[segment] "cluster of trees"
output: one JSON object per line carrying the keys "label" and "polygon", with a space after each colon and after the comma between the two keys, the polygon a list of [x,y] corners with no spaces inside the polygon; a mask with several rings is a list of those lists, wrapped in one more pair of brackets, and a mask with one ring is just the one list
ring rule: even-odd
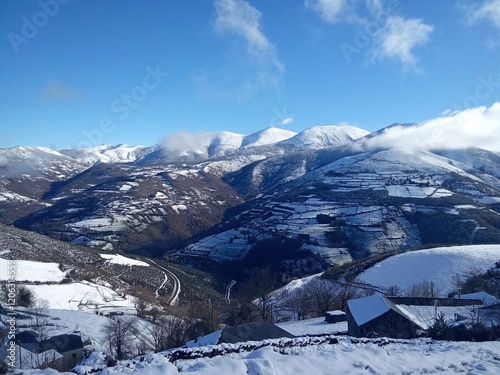
{"label": "cluster of trees", "polygon": [[385,291],[385,295],[390,296],[404,296],[408,297],[429,298],[436,298],[441,297],[442,289],[431,281],[421,281],[423,282],[414,284],[406,290],[401,289],[398,285],[394,285],[390,287]]}
{"label": "cluster of trees", "polygon": [[169,315],[160,317],[154,322],[148,322],[129,315],[118,315],[111,318],[102,328],[102,332],[103,343],[111,355],[118,360],[130,357],[130,356],[143,354],[151,350],[156,352],[183,345],[187,340],[189,324],[187,320],[177,317]]}
{"label": "cluster of trees", "polygon": [[103,326],[101,331],[102,343],[113,358],[120,360],[136,355],[141,355],[151,351],[157,352],[182,346],[188,341],[192,340],[218,329],[220,322],[220,311],[214,304],[212,310],[207,306],[196,305],[187,307],[176,307],[167,315],[156,313],[149,315],[149,319],[144,319],[131,315],[115,315]]}
{"label": "cluster of trees", "polygon": [[348,283],[317,278],[309,281],[304,286],[294,289],[287,289],[275,290],[278,277],[270,268],[263,268],[244,285],[244,292],[237,301],[232,301],[228,311],[224,316],[224,323],[233,325],[258,320],[266,320],[272,322],[293,319],[300,320],[313,317],[323,316],[328,310],[345,310],[349,299],[361,297],[371,294],[373,290],[366,290]]}
{"label": "cluster of trees", "polygon": [[351,284],[337,281],[323,280],[318,278],[307,283],[304,287],[295,289],[285,293],[281,309],[281,313],[286,317],[291,317],[295,319],[300,320],[312,317],[324,316],[327,311],[336,310],[340,310],[345,311],[347,307],[347,301],[354,298],[359,298],[373,293],[373,291],[360,288]]}

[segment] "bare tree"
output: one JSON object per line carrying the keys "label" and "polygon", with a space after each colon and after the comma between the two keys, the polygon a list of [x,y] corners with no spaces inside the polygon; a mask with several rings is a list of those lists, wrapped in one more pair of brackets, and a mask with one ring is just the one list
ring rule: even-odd
{"label": "bare tree", "polygon": [[104,343],[108,348],[109,352],[119,360],[123,359],[132,352],[137,334],[137,318],[130,316],[115,316],[108,321],[102,328],[102,333],[104,337]]}
{"label": "bare tree", "polygon": [[326,280],[322,280],[318,278],[311,281],[305,286],[306,292],[311,298],[311,306],[312,310],[318,315],[324,315],[326,312],[335,308],[337,303],[336,302],[339,296],[339,289],[337,285],[332,282]]}
{"label": "bare tree", "polygon": [[400,287],[396,285],[391,285],[393,286],[388,287],[385,293],[385,295],[390,296],[399,296],[403,293]]}
{"label": "bare tree", "polygon": [[283,304],[284,310],[290,313],[299,320],[302,320],[306,318],[311,309],[311,296],[307,292],[306,288],[297,288],[286,294]]}
{"label": "bare tree", "polygon": [[170,315],[166,316],[163,316],[158,319],[156,323],[144,326],[146,335],[142,335],[155,352],[163,351],[172,348],[182,346],[188,340],[187,335],[189,324],[185,319],[175,316]]}
{"label": "bare tree", "polygon": [[46,313],[49,306],[49,302],[45,299],[37,298],[33,300],[32,305],[29,310],[31,311],[31,324],[36,327],[46,326],[49,322],[49,318]]}
{"label": "bare tree", "polygon": [[145,316],[147,308],[148,305],[146,301],[141,298],[137,297],[136,297],[134,302],[134,306],[137,312],[137,316],[142,318],[143,317]]}
{"label": "bare tree", "polygon": [[411,297],[433,298],[437,298],[442,290],[432,282],[426,281],[422,282],[414,285],[408,290],[407,295]]}
{"label": "bare tree", "polygon": [[266,267],[258,272],[256,276],[249,280],[247,284],[248,289],[247,292],[254,298],[250,303],[252,306],[258,313],[260,319],[271,321],[273,320],[273,314],[272,310],[273,306],[276,302],[276,298],[281,298],[283,296],[273,295],[273,292],[277,284],[275,276],[270,267]]}

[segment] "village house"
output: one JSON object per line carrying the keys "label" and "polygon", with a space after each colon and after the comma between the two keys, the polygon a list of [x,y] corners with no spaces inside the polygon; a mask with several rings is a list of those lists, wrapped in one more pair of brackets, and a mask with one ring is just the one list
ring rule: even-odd
{"label": "village house", "polygon": [[192,347],[218,344],[225,343],[234,343],[250,341],[261,341],[266,339],[283,338],[293,338],[295,336],[275,325],[266,321],[257,321],[230,327],[219,330],[207,335],[186,343],[187,348]]}
{"label": "village house", "polygon": [[461,299],[445,298],[388,297],[377,294],[367,297],[349,300],[347,306],[348,335],[359,337],[367,337],[380,336],[396,338],[413,338],[432,327],[437,317],[442,316],[451,325],[464,324],[474,316],[484,305],[483,300],[466,298]]}
{"label": "village house", "polygon": [[41,369],[49,367],[61,371],[68,371],[77,365],[83,359],[84,346],[80,334],[75,333],[69,334],[63,334],[51,337],[45,340],[39,341],[38,336],[36,332],[28,331],[24,331],[16,334],[16,366],[20,369]]}

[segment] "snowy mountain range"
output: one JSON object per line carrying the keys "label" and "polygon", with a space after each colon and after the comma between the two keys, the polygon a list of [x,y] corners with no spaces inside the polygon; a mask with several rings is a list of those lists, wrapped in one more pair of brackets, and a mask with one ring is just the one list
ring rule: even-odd
{"label": "snowy mountain range", "polygon": [[[272,127],[249,135],[226,132],[173,134],[154,146],[105,145],[87,149],[54,151],[46,148],[21,146],[0,151],[0,221],[78,244],[130,252],[160,255],[173,252],[179,262],[197,263],[200,257],[220,261],[244,261],[257,243],[289,237],[297,241],[300,250],[319,257],[314,267],[318,270],[325,264],[343,263],[374,254],[432,244],[472,244],[500,242],[500,155],[494,151],[478,148],[434,149],[430,147],[408,147],[387,134],[402,134],[402,140],[407,139],[407,132],[419,132],[419,124],[395,124],[375,133],[347,125],[313,127],[298,133]],[[391,139],[389,146],[383,148],[383,140]],[[438,236],[437,227],[447,232]]]}
{"label": "snowy mountain range", "polygon": [[[47,148],[22,146],[0,150],[0,267],[7,268],[6,258],[17,259],[18,276],[37,294],[50,299],[50,318],[58,321],[57,329],[86,330],[95,339],[110,319],[94,311],[137,312],[131,306],[138,298],[153,304],[229,302],[233,285],[245,285],[246,277],[268,267],[282,280],[298,279],[281,288],[289,291],[317,278],[324,270],[335,276],[335,270],[346,270],[342,277],[353,274],[353,282],[384,291],[397,284],[402,290],[421,280],[432,280],[446,294],[453,291],[452,284],[457,277],[465,279],[471,271],[482,272],[494,266],[500,254],[500,154],[492,147],[442,147],[440,142],[425,143],[425,139],[409,143],[409,134],[421,134],[421,124],[395,124],[373,134],[352,126],[316,126],[297,133],[272,127],[249,135],[226,132],[175,134],[152,146],[102,145],[88,149],[52,150]],[[261,372],[288,361],[282,353],[298,353],[295,369],[306,371],[299,363],[304,357],[312,364],[317,354],[333,362],[341,353],[349,368],[400,371],[400,357],[423,351],[421,341],[384,343],[384,349],[397,359],[389,363],[371,360],[360,363],[356,353],[372,353],[381,346],[370,342],[350,342],[348,337],[329,345],[318,343],[325,338],[294,338],[284,349],[269,341],[247,352],[235,344],[229,358],[217,347],[177,349],[104,369],[109,363],[97,352],[75,371],[80,374],[122,371],[125,367],[146,374],[159,371],[175,373],[179,370],[220,372],[219,367]],[[419,362],[414,371],[435,371],[450,354],[441,344],[427,343],[441,356],[437,365]],[[480,366],[494,370],[496,357],[483,354],[481,361],[462,363],[460,370]],[[494,347],[463,344],[453,349],[461,356]],[[172,366],[169,355],[183,352],[193,359]],[[64,314],[59,309],[82,311]]]}

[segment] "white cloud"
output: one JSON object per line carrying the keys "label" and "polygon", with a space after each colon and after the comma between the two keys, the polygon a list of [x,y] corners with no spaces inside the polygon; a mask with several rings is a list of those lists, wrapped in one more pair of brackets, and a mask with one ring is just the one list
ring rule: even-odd
{"label": "white cloud", "polygon": [[405,68],[415,68],[417,60],[414,54],[414,48],[427,43],[433,30],[433,26],[426,24],[420,19],[405,18],[399,15],[400,9],[400,2],[385,2],[381,0],[305,0],[305,6],[315,11],[325,23],[332,24],[342,22],[352,25],[357,34],[352,43],[341,43],[344,47],[343,51],[350,63],[350,54],[362,52],[365,56],[377,59],[395,59],[402,63]]}
{"label": "white cloud", "polygon": [[258,71],[254,74],[253,78],[264,84],[277,84],[285,68],[279,59],[274,44],[270,42],[262,30],[261,21],[262,13],[244,0],[215,0],[214,5],[216,13],[215,26],[215,30],[222,34],[236,35],[241,38],[246,42],[247,52],[250,58],[255,62],[259,64]]}
{"label": "white cloud", "polygon": [[469,20],[473,23],[484,20],[488,20],[492,22],[496,27],[500,28],[500,0],[485,0],[481,5],[477,6],[467,7],[467,13]]}
{"label": "white cloud", "polygon": [[376,58],[391,58],[398,59],[405,67],[415,67],[417,60],[413,53],[413,49],[418,45],[422,45],[428,42],[430,35],[433,31],[433,26],[425,24],[421,19],[406,19],[400,16],[392,16],[387,19],[386,25],[378,32],[376,39],[377,44],[374,49],[373,53]]}
{"label": "white cloud", "polygon": [[305,0],[305,6],[310,9],[316,12],[320,17],[324,21],[328,23],[334,23],[339,21],[339,17],[345,8],[346,4],[346,0]]}
{"label": "white cloud", "polygon": [[212,138],[213,134],[208,132],[191,133],[187,132],[178,132],[170,134],[163,139],[161,143],[163,147],[164,152],[168,153],[172,153],[178,155],[186,155],[191,152],[202,154],[206,151],[207,146],[209,145]]}
{"label": "white cloud", "polygon": [[285,126],[290,124],[294,122],[294,118],[292,117],[288,117],[284,119],[278,124],[284,126]]}
{"label": "white cloud", "polygon": [[382,134],[363,140],[363,146],[369,149],[376,148],[395,148],[432,150],[443,149],[455,149],[477,147],[500,153],[500,102],[496,102],[489,108],[483,106],[465,110],[430,120],[422,124],[408,127],[402,126],[396,126],[386,129]]}

